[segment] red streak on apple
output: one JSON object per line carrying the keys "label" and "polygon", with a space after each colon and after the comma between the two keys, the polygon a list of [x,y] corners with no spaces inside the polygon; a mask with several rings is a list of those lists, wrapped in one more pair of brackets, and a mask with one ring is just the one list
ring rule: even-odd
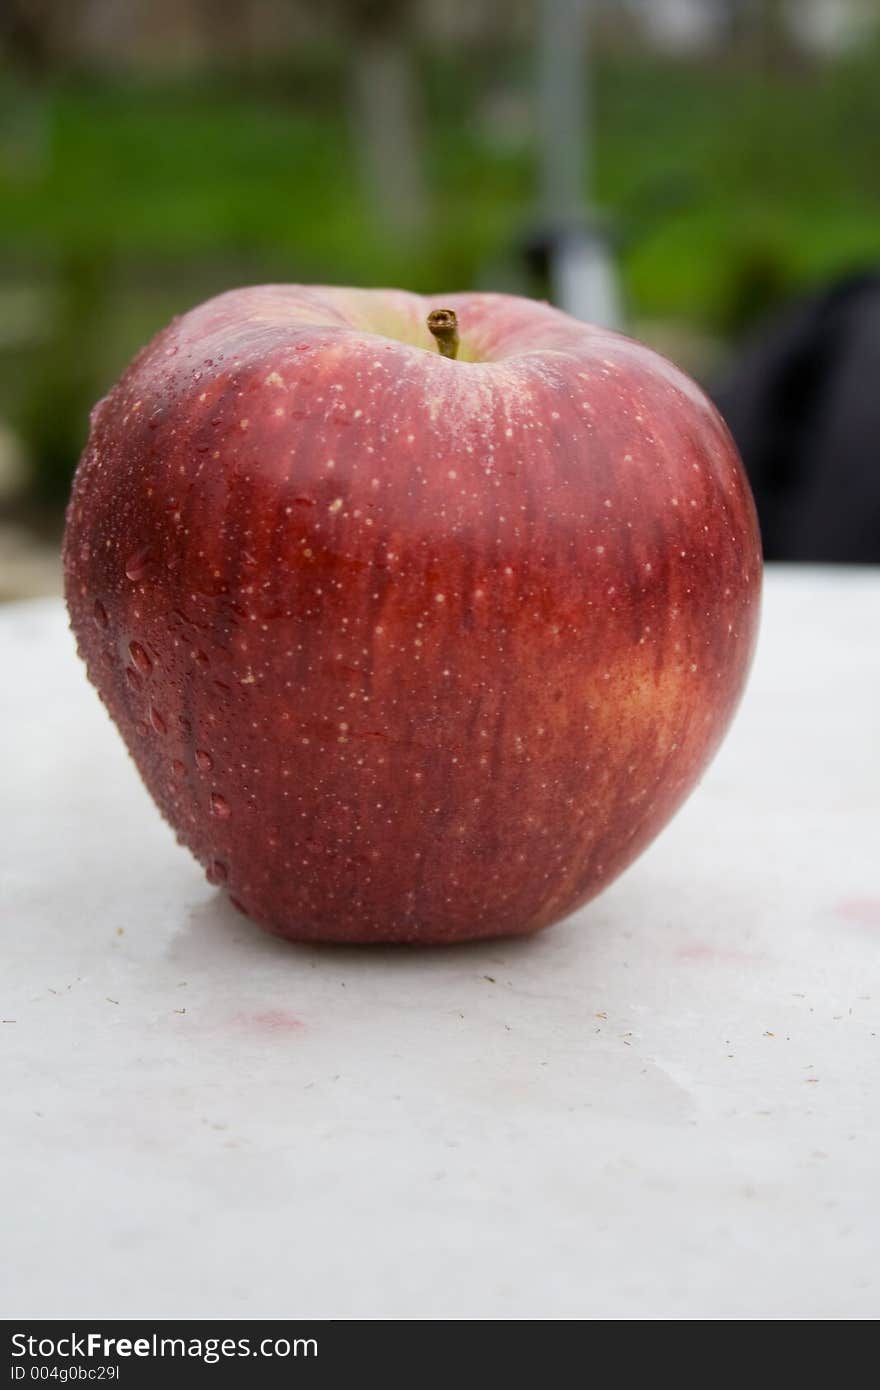
{"label": "red streak on apple", "polygon": [[[66,594],[80,652],[158,807],[217,884],[267,929],[296,940],[432,943],[533,932],[567,915],[613,880],[657,834],[694,785],[727,729],[747,676],[758,624],[761,560],[754,506],[731,437],[714,409],[690,379],[645,347],[530,301],[500,295],[461,294],[434,301],[399,292],[272,286],[227,293],[176,320],[142,352],[96,411],[69,505],[65,547]],[[426,327],[427,312],[441,304],[458,314],[459,358],[441,356]]]}

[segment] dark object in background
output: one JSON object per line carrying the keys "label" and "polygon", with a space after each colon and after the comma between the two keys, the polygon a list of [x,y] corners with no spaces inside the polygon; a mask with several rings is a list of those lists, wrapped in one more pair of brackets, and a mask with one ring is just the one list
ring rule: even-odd
{"label": "dark object in background", "polygon": [[531,282],[530,291],[533,297],[544,298],[571,315],[604,328],[621,329],[622,314],[612,241],[605,226],[598,220],[579,219],[568,224],[536,231],[524,245],[524,259]]}
{"label": "dark object in background", "polygon": [[770,322],[741,356],[713,396],[732,432],[743,457],[757,503],[767,560],[880,563],[880,273],[854,275],[794,306]]}

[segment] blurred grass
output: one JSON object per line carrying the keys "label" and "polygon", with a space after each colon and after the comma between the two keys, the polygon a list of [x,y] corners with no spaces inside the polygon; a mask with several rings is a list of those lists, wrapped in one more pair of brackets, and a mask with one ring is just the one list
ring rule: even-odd
{"label": "blurred grass", "polygon": [[[231,284],[270,279],[400,284],[426,292],[477,284],[515,287],[514,253],[534,213],[535,162],[528,118],[528,54],[476,52],[463,61],[423,60],[424,152],[432,205],[428,230],[416,240],[398,241],[376,227],[359,182],[346,113],[344,73],[335,54],[316,53],[258,76],[156,81],[67,78],[38,90],[0,72],[0,414],[17,426],[35,462],[38,489],[47,499],[63,498],[85,427],[88,404],[112,381],[134,350],[173,313]],[[791,290],[877,258],[880,241],[880,92],[878,51],[869,49],[843,64],[769,75],[727,65],[714,69],[643,58],[603,60],[596,75],[596,198],[616,224],[627,302],[637,319],[671,319],[727,338]],[[509,104],[493,112],[499,92]]]}

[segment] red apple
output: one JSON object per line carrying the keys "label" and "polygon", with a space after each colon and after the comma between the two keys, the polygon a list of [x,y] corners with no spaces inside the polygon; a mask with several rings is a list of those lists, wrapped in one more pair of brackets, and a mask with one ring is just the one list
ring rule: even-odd
{"label": "red apple", "polygon": [[[436,302],[403,292],[272,286],[226,293],[175,321],[142,352],[95,412],[69,507],[65,547],[66,593],[80,652],[155,801],[178,835],[242,909],[276,933],[299,940],[432,943],[532,932],[570,913],[615,878],[661,829],[700,776],[728,726],[748,673],[758,619],[761,561],[754,505],[728,430],[691,380],[642,345],[572,319],[545,305],[503,295],[457,294]],[[454,311],[435,320],[433,339],[425,321],[435,302]]]}

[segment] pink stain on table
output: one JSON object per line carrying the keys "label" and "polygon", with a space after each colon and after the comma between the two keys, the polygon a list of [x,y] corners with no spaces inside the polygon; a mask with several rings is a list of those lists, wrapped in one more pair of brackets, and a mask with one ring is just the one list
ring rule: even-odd
{"label": "pink stain on table", "polygon": [[837,915],[850,922],[870,928],[880,929],[880,898],[853,898],[840,901],[836,907]]}
{"label": "pink stain on table", "polygon": [[246,1028],[250,1031],[268,1034],[279,1034],[301,1032],[306,1027],[300,1018],[284,1009],[271,1009],[249,1013],[240,1013],[234,1016],[233,1022],[240,1027]]}
{"label": "pink stain on table", "polygon": [[763,962],[766,958],[762,953],[751,953],[735,949],[719,948],[703,943],[691,943],[679,947],[675,953],[679,959],[720,963],[732,963],[753,964]]}

